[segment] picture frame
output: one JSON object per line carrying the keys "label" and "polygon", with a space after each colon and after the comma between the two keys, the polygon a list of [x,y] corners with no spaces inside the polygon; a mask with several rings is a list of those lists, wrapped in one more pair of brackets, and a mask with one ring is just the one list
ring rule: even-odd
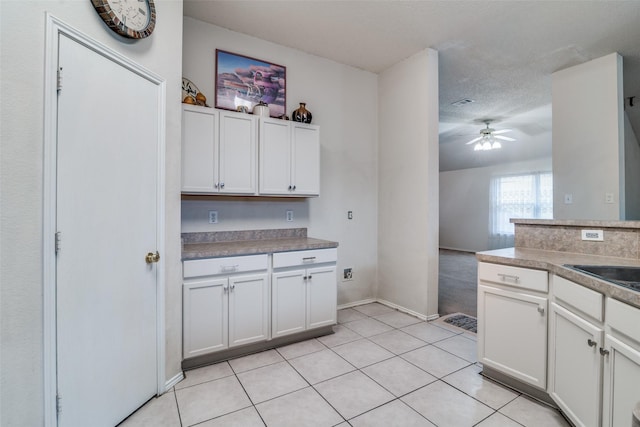
{"label": "picture frame", "polygon": [[216,49],[215,90],[215,108],[238,111],[246,107],[248,112],[252,112],[254,106],[262,102],[268,104],[270,117],[278,118],[286,114],[286,67],[250,57]]}

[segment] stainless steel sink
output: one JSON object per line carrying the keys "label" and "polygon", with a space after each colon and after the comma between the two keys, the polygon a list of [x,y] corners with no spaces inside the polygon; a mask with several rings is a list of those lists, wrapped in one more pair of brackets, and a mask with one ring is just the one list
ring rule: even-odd
{"label": "stainless steel sink", "polygon": [[580,272],[585,273],[618,285],[632,289],[636,291],[640,291],[640,267],[618,266],[585,265],[567,265],[566,266]]}

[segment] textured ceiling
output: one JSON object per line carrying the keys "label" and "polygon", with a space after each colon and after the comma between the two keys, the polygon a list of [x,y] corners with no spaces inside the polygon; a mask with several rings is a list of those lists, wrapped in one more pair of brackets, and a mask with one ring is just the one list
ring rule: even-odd
{"label": "textured ceiling", "polygon": [[[287,1],[228,1],[184,0],[184,15],[376,73],[426,48],[433,48],[439,51],[440,85],[440,170],[452,170],[549,156],[551,152],[551,73],[614,52],[619,52],[624,58],[624,83],[625,97],[637,95],[636,106],[627,110],[637,134],[640,134],[640,1],[313,1],[309,0]],[[515,137],[518,141],[504,143],[502,151],[476,152],[465,143],[476,136],[487,118],[494,121],[493,127],[514,129],[507,136]],[[473,103],[458,107],[450,104],[464,98],[474,99]]]}

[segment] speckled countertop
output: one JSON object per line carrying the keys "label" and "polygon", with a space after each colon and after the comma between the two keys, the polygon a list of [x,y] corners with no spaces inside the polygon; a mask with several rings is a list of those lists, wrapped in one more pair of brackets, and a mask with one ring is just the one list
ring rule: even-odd
{"label": "speckled countertop", "polygon": [[564,264],[577,265],[595,265],[628,266],[640,267],[640,260],[634,259],[551,251],[523,248],[508,248],[495,250],[479,252],[475,254],[479,261],[536,269],[545,270],[599,292],[605,295],[640,308],[640,292],[635,291],[597,278],[588,274],[584,274],[564,266]]}
{"label": "speckled countertop", "polygon": [[231,256],[249,255],[304,250],[334,248],[338,246],[337,242],[307,237],[307,231],[304,227],[299,229],[263,230],[231,231],[225,232],[183,233],[182,261],[198,259]]}

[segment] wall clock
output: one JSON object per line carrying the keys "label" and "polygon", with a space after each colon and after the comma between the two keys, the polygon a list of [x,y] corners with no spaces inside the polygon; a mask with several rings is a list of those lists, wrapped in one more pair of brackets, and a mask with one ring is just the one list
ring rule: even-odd
{"label": "wall clock", "polygon": [[103,21],[115,32],[124,37],[135,39],[139,39],[147,37],[153,32],[155,26],[156,16],[155,6],[153,0],[91,0],[94,7]]}

